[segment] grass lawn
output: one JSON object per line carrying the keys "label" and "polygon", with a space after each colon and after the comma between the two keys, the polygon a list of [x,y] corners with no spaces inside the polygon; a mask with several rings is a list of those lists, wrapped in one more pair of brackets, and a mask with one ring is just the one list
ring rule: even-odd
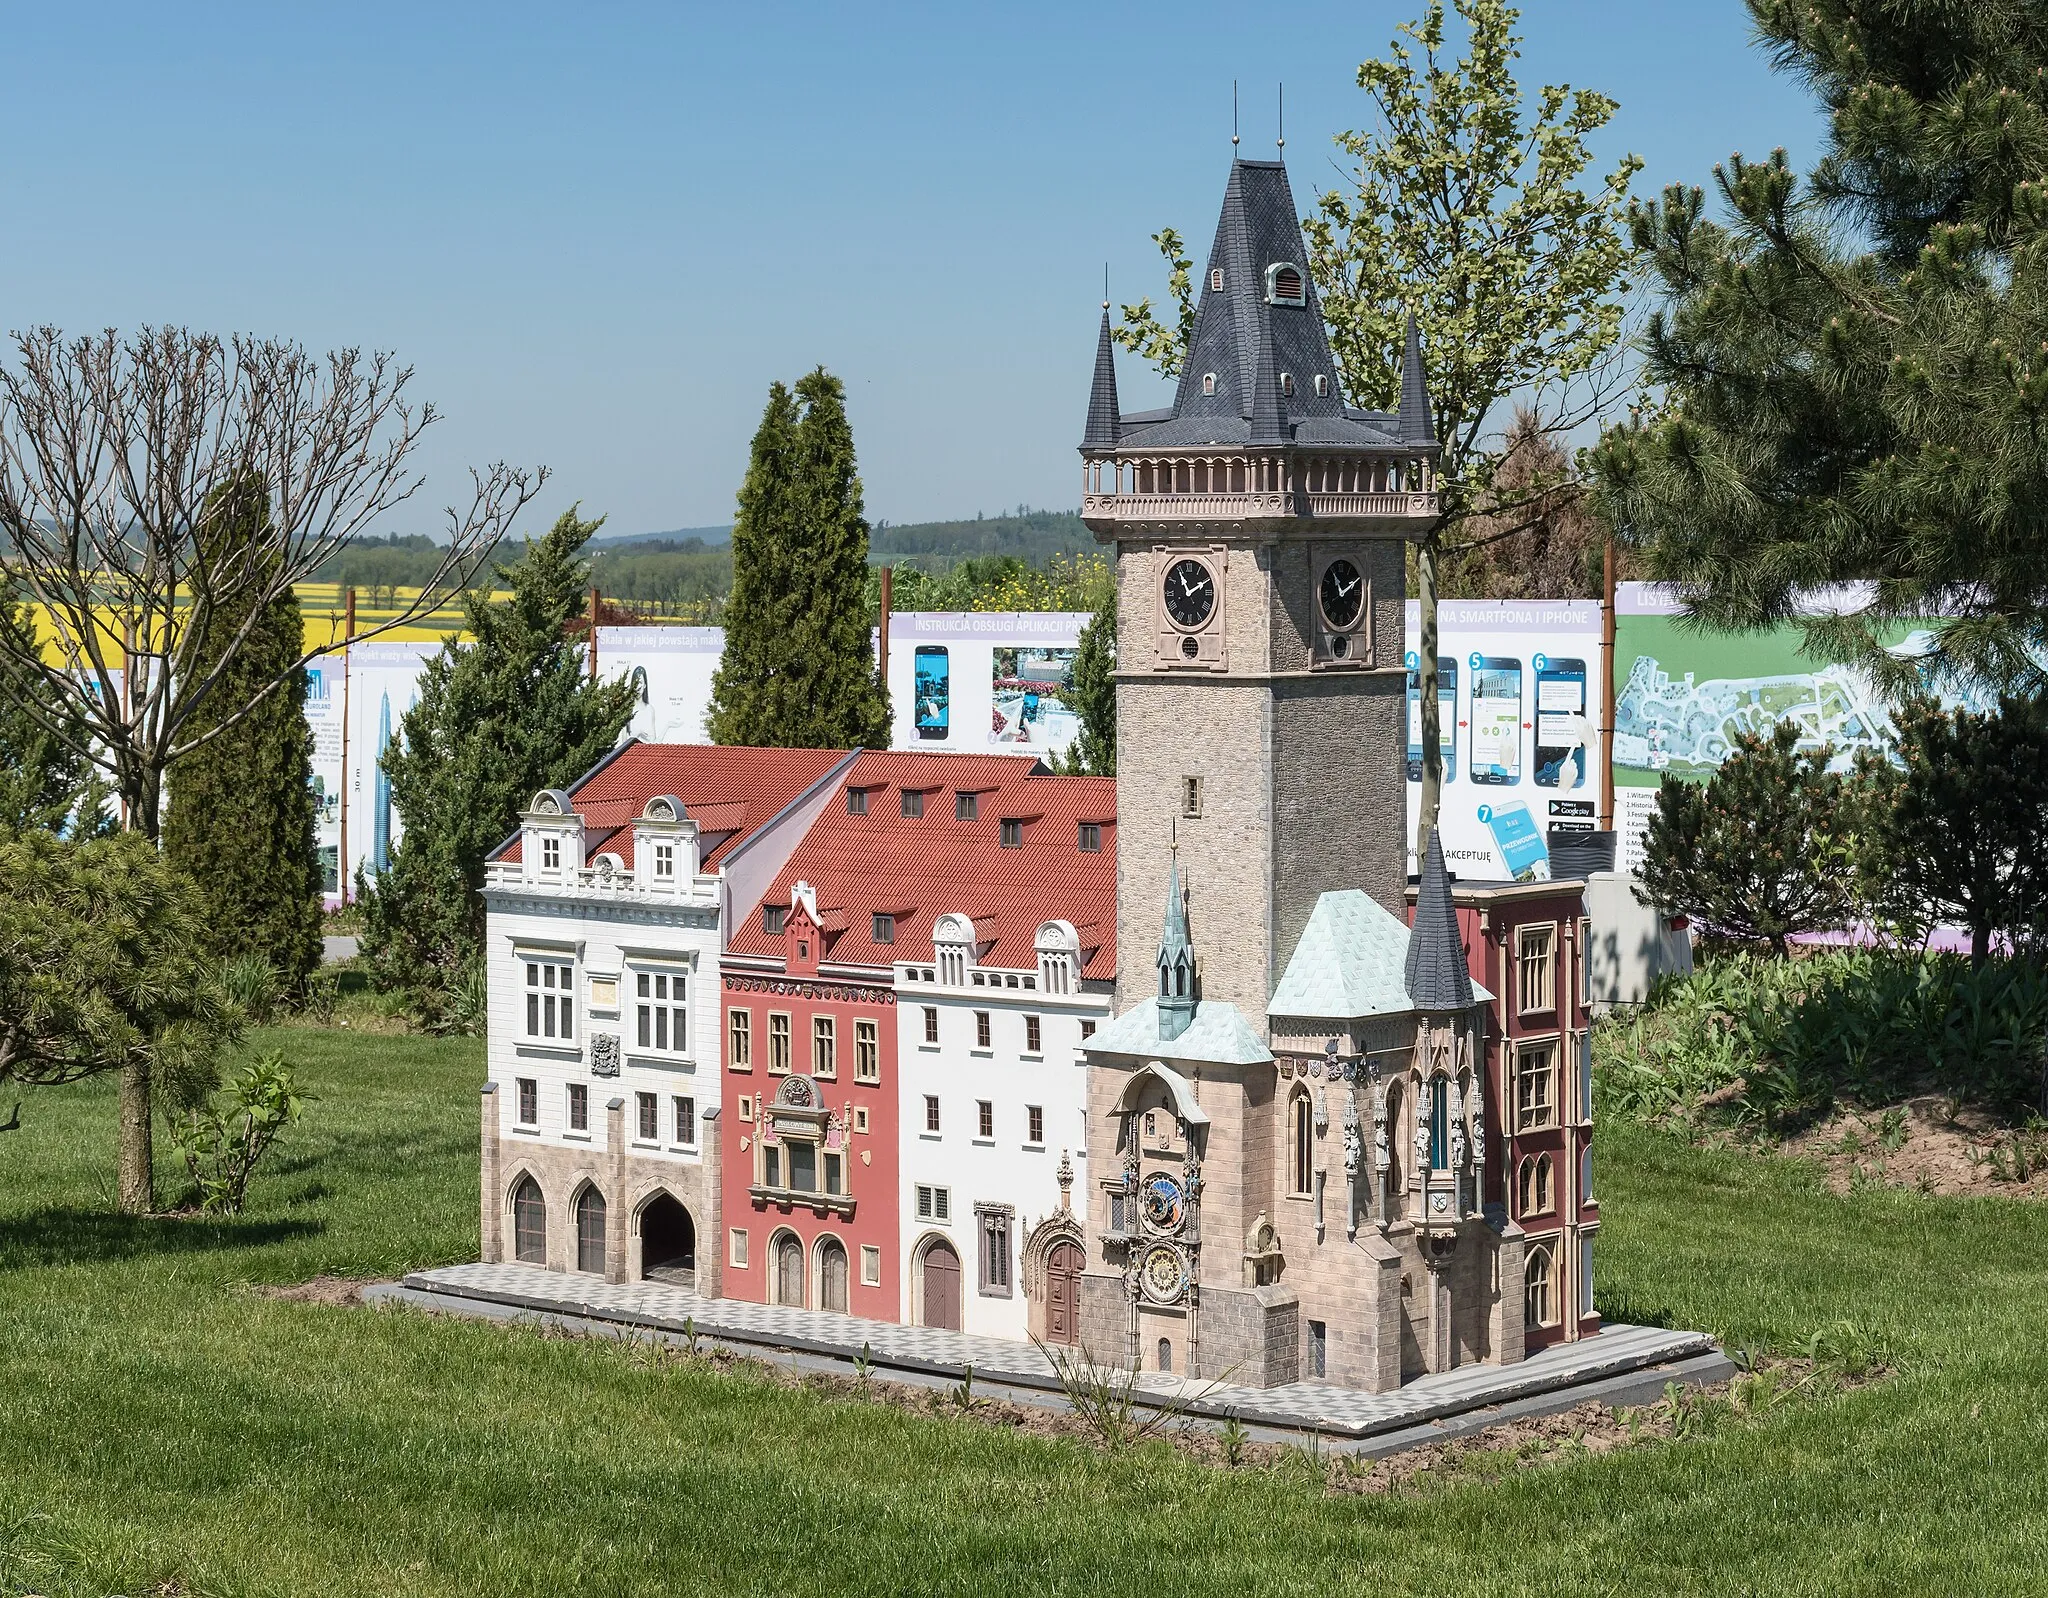
{"label": "grass lawn", "polygon": [[295,1031],[258,1036],[291,1050],[319,1101],[234,1224],[112,1218],[113,1088],[102,1084],[32,1094],[0,1157],[0,1593],[335,1594],[582,1594],[956,1592],[1945,1594],[2048,1592],[2048,1216],[2036,1205],[1874,1190],[1832,1197],[1804,1165],[1707,1152],[1614,1126],[1602,1135],[1601,1308],[1789,1349],[1815,1329],[1845,1320],[1890,1345],[1896,1379],[1721,1432],[1394,1498],[1327,1497],[1306,1471],[1205,1470],[1158,1447],[1111,1459],[1072,1445],[798,1393],[621,1348],[418,1314],[269,1301],[246,1288],[330,1273],[377,1275],[475,1256],[477,1043]]}

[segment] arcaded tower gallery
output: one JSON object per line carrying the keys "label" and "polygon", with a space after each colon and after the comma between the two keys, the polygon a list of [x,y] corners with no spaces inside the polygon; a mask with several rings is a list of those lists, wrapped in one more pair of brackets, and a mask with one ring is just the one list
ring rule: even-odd
{"label": "arcaded tower gallery", "polygon": [[1082,1340],[1097,1358],[1262,1386],[1306,1378],[1383,1391],[1417,1373],[1523,1357],[1521,1232],[1484,1195],[1483,993],[1470,982],[1440,851],[1428,851],[1413,933],[1406,923],[1404,549],[1435,517],[1435,444],[1416,329],[1408,327],[1398,413],[1361,412],[1342,401],[1284,166],[1235,160],[1203,279],[1196,326],[1171,409],[1121,415],[1105,306],[1084,438],[1084,519],[1116,551],[1118,594],[1118,1016],[1089,1042],[1089,1261],[1082,1283]]}

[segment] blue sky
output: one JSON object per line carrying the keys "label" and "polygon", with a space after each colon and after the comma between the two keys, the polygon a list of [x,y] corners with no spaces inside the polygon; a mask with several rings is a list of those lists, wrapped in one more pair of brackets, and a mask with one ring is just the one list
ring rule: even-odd
{"label": "blue sky", "polygon": [[[898,522],[1079,501],[1076,456],[1104,262],[1120,302],[1164,286],[1149,234],[1170,223],[1206,246],[1227,169],[1232,78],[1241,84],[1246,155],[1272,152],[1274,83],[1286,82],[1288,158],[1298,201],[1338,179],[1329,135],[1366,117],[1355,64],[1378,53],[1414,3],[1086,6],[1043,0],[1035,5],[10,7],[7,148],[0,173],[10,243],[0,268],[0,323],[83,329],[161,322],[394,350],[417,369],[413,387],[445,414],[419,456],[429,482],[401,530],[419,530],[466,485],[466,467],[502,457],[555,469],[541,515],[578,499],[617,533],[727,522],[768,383],[822,362],[848,381],[870,515]],[[1812,157],[1821,128],[1807,98],[1751,45],[1740,0],[1535,0],[1525,8],[1523,80],[1599,87],[1622,102],[1602,153],[1644,155],[1643,192],[1672,180],[1700,182],[1730,150]],[[1135,362],[1124,362],[1127,406],[1153,393]]]}

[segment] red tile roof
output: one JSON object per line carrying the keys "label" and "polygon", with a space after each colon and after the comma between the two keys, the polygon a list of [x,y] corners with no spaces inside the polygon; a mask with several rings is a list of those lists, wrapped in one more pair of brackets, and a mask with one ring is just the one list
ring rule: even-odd
{"label": "red tile roof", "polygon": [[[586,865],[601,852],[615,853],[629,869],[633,863],[633,824],[651,798],[664,794],[676,797],[699,826],[700,870],[714,872],[741,842],[847,757],[842,751],[634,743],[568,791],[585,824]],[[497,859],[520,860],[520,842],[516,837]]]}
{"label": "red tile roof", "polygon": [[[962,913],[974,919],[981,965],[1026,970],[1034,968],[1037,929],[1049,920],[1066,919],[1079,931],[1085,977],[1111,979],[1116,963],[1115,780],[1047,775],[1031,756],[865,751],[842,780],[842,789],[866,790],[866,813],[849,814],[843,791],[826,806],[763,900],[787,905],[795,882],[810,882],[828,935],[822,958],[833,963],[879,966],[931,958],[933,925],[941,914]],[[785,940],[764,932],[759,914],[728,932],[728,947],[736,954],[781,957]],[[1101,826],[1101,851],[1083,853],[1077,845],[1082,822]],[[873,915],[895,916],[893,945],[874,942]],[[1001,847],[1001,824],[1006,818],[1022,821],[1022,847]],[[900,795],[905,789],[925,794],[922,817],[904,817]],[[978,794],[974,821],[956,820],[956,794]]]}

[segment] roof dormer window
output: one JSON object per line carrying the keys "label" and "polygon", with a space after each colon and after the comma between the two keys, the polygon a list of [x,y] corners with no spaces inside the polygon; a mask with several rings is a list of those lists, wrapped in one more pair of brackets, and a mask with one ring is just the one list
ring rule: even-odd
{"label": "roof dormer window", "polygon": [[1299,268],[1289,263],[1275,263],[1266,268],[1267,300],[1269,304],[1300,306],[1305,305],[1305,281]]}
{"label": "roof dormer window", "polygon": [[558,837],[549,836],[542,839],[542,861],[543,869],[551,871],[559,870],[561,865],[561,843]]}
{"label": "roof dormer window", "polygon": [[1295,391],[1295,382],[1292,374],[1283,372],[1280,377],[1281,389],[1283,395],[1291,397]]}
{"label": "roof dormer window", "polygon": [[1220,267],[1213,267],[1209,274],[1209,287],[1212,292],[1221,292],[1224,285],[1224,270]]}
{"label": "roof dormer window", "polygon": [[1202,391],[1205,396],[1213,396],[1217,390],[1217,374],[1213,372],[1203,374],[1202,383]]}
{"label": "roof dormer window", "polygon": [[1329,390],[1329,379],[1327,374],[1314,374],[1313,381],[1313,389],[1316,397],[1327,397]]}

